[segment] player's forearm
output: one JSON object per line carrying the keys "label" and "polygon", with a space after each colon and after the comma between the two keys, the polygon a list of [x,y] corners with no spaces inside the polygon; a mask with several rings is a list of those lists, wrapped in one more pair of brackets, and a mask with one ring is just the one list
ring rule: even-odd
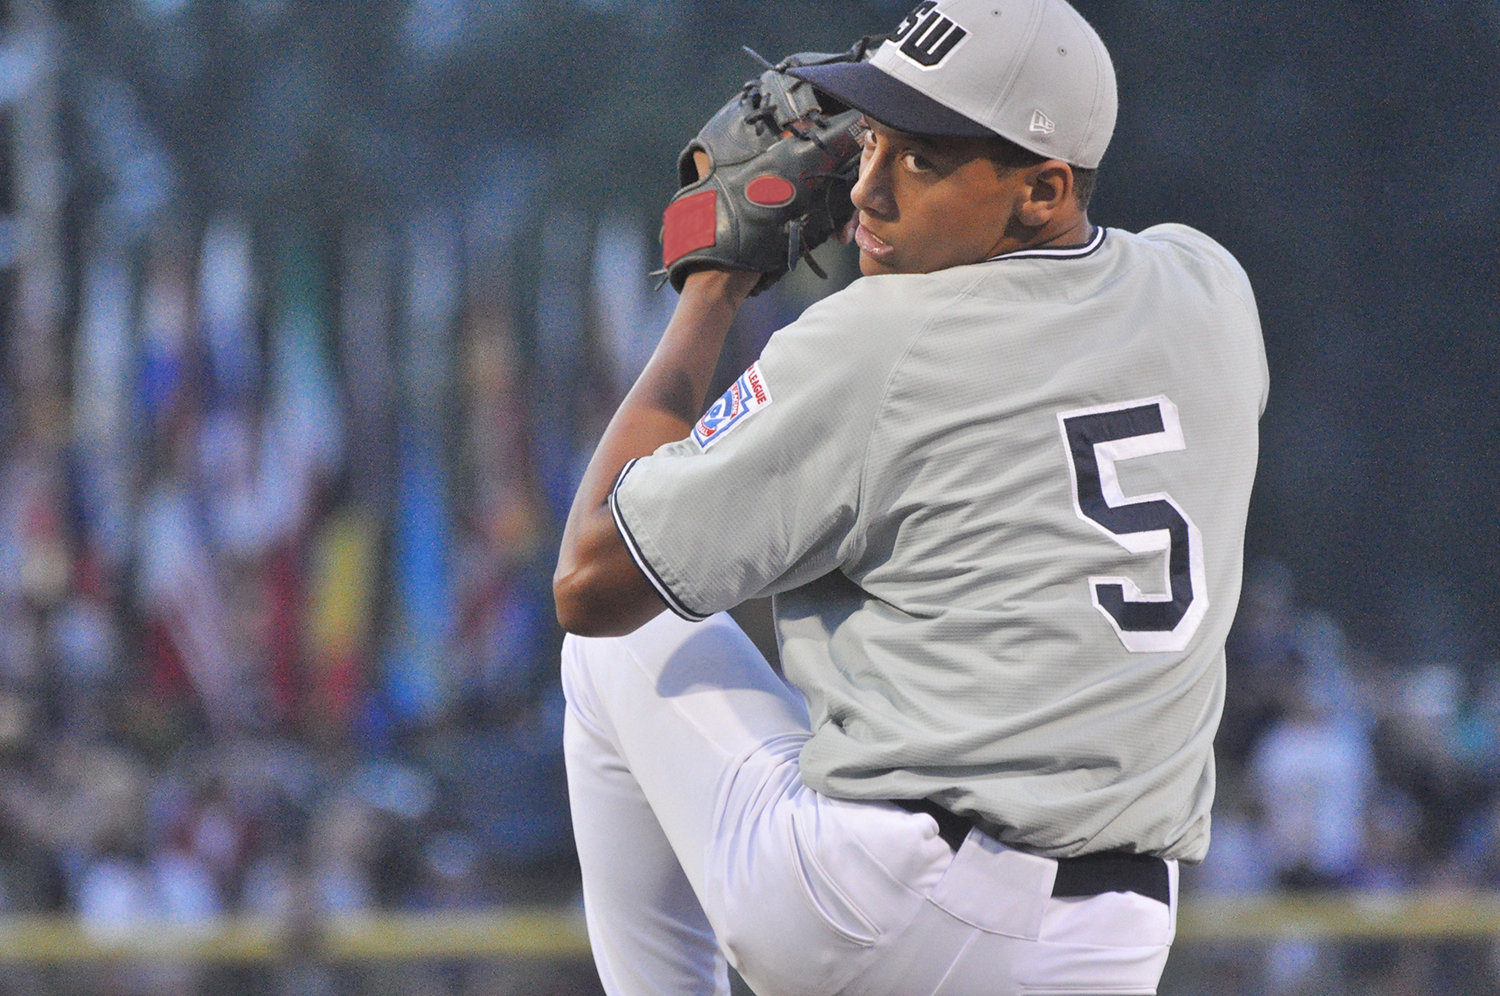
{"label": "player's forearm", "polygon": [[[683,438],[701,413],[724,340],[738,309],[759,277],[755,274],[722,270],[704,270],[689,275],[673,316],[652,357],[618,411],[623,412],[641,406],[674,416],[681,421],[681,433],[662,442]],[[604,437],[613,434],[613,424]]]}
{"label": "player's forearm", "polygon": [[704,270],[689,277],[671,320],[655,352],[605,430],[582,479],[570,514],[570,527],[582,514],[603,508],[621,469],[628,460],[649,454],[663,444],[684,438],[701,413],[727,330],[756,275]]}
{"label": "player's forearm", "polygon": [[759,277],[753,274],[714,270],[695,273],[688,278],[673,317],[649,363],[609,423],[580,482],[564,532],[553,586],[559,620],[566,630],[584,635],[615,635],[633,630],[660,612],[664,605],[630,558],[608,508],[608,497],[622,468],[629,460],[650,454],[661,445],[684,438],[701,412],[725,337],[738,308]]}

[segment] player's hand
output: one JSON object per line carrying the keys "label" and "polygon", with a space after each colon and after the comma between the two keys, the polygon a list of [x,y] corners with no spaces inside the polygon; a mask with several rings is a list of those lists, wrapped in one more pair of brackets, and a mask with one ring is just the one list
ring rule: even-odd
{"label": "player's hand", "polygon": [[[689,273],[684,282],[683,293],[688,293],[689,286],[694,287],[694,293],[727,293],[737,305],[743,302],[755,288],[761,275],[749,271],[717,267],[702,269]],[[709,155],[700,149],[693,152],[693,161],[700,180],[707,176],[711,168]]]}

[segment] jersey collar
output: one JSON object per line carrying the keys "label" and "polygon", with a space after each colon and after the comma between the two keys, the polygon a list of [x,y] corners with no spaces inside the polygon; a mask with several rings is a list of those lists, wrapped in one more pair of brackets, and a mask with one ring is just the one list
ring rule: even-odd
{"label": "jersey collar", "polygon": [[985,262],[994,261],[1038,258],[1061,259],[1075,259],[1090,256],[1101,247],[1105,240],[1106,230],[1104,226],[1095,226],[1093,235],[1087,242],[1079,245],[1019,250],[992,257]]}

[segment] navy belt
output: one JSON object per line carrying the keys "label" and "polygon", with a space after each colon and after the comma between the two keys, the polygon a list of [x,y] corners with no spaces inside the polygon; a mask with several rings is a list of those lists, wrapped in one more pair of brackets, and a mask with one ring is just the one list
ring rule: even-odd
{"label": "navy belt", "polygon": [[[1058,868],[1052,895],[1057,898],[1091,896],[1109,892],[1134,892],[1170,906],[1170,879],[1166,863],[1161,857],[1114,851],[1057,859]],[[954,813],[929,800],[893,800],[895,804],[913,813],[927,813],[937,822],[940,836],[956,853],[970,831],[978,825],[974,819]]]}

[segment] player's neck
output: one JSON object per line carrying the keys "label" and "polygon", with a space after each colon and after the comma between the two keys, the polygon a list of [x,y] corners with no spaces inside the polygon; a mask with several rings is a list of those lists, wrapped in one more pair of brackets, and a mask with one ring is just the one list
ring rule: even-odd
{"label": "player's neck", "polygon": [[990,258],[1020,251],[1047,248],[1064,248],[1083,245],[1089,242],[1095,231],[1085,212],[1079,211],[1057,219],[1040,228],[1027,228],[1013,218]]}

